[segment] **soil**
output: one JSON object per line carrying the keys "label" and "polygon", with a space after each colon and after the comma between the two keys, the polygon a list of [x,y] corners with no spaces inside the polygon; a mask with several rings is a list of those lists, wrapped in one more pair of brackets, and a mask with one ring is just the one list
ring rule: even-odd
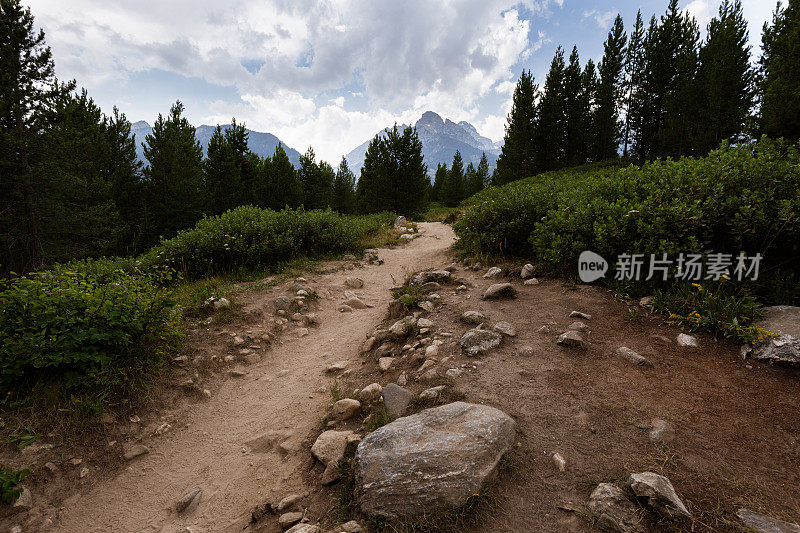
{"label": "soil", "polygon": [[[492,491],[490,508],[476,524],[463,528],[470,531],[593,531],[585,506],[590,492],[598,482],[624,480],[630,472],[649,470],[667,475],[695,518],[682,523],[649,521],[652,531],[740,531],[734,512],[743,505],[787,520],[800,520],[800,416],[796,413],[800,391],[800,371],[743,362],[737,344],[700,334],[700,349],[681,348],[674,342],[679,331],[634,303],[617,299],[603,289],[542,279],[540,285],[524,285],[513,273],[507,276],[519,292],[514,300],[482,301],[480,295],[493,281],[461,265],[454,274],[468,290],[456,290],[456,283],[441,287],[442,305],[424,315],[435,323],[434,335],[440,339],[438,371],[463,367],[462,375],[425,384],[414,380],[419,363],[405,355],[389,372],[381,373],[374,353],[361,354],[363,342],[385,320],[392,287],[401,284],[412,272],[453,263],[451,227],[438,223],[419,224],[423,235],[404,246],[376,251],[383,263],[335,262],[303,277],[320,298],[310,304],[320,323],[306,329],[290,321],[284,328],[275,323],[274,298],[288,294],[293,280],[238,296],[232,323],[196,323],[188,339],[186,367],[163,397],[170,404],[140,415],[140,422],[115,423],[108,434],[117,442],[97,444],[112,451],[116,461],[93,460],[89,452],[80,466],[67,463],[75,451],[58,447],[22,457],[3,452],[0,462],[34,464],[31,482],[35,511],[0,519],[0,531],[19,523],[27,531],[44,530],[74,532],[280,531],[275,515],[251,524],[251,510],[294,493],[305,494],[306,517],[330,526],[336,520],[339,486],[321,487],[321,468],[308,449],[322,429],[332,401],[331,386],[346,392],[373,382],[393,383],[404,370],[410,378],[407,387],[416,393],[441,382],[450,386],[442,401],[457,398],[497,406],[516,418],[519,434],[507,467]],[[462,355],[457,341],[468,327],[457,321],[463,311],[475,309],[494,321],[509,321],[519,332],[488,355],[472,359]],[[587,350],[561,348],[554,341],[576,319],[567,317],[573,309],[591,314]],[[365,287],[354,290],[371,308],[339,313],[347,276],[361,277]],[[666,419],[676,428],[673,442],[653,445],[648,435],[652,418]],[[183,493],[197,485],[204,490],[195,512],[178,514],[174,506]],[[636,367],[614,353],[624,345],[650,359],[653,367]],[[135,442],[145,443],[150,452],[127,462],[120,460],[122,445]],[[251,364],[243,363],[232,335],[248,337]],[[335,377],[324,371],[331,362],[349,360],[347,370]],[[247,442],[270,431],[265,446],[248,446]],[[567,460],[562,473],[551,458],[556,451]],[[42,465],[49,460],[58,465],[57,474],[46,474]],[[360,429],[360,421],[336,427]],[[89,466],[90,474],[80,479],[79,469]],[[231,369],[244,371],[240,378],[228,374]],[[521,355],[529,345],[534,355]],[[545,324],[551,333],[537,332]],[[232,354],[237,362],[223,363]]]}

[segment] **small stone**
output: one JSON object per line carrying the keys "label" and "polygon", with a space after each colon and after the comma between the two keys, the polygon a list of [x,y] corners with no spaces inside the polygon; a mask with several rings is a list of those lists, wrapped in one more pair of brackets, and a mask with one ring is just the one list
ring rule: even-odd
{"label": "small stone", "polygon": [[651,430],[649,435],[650,441],[657,444],[673,442],[675,433],[671,424],[665,420],[661,419],[653,419],[651,423]]}
{"label": "small stone", "polygon": [[530,357],[534,356],[534,349],[530,346],[525,346],[520,349],[519,355],[523,357]]}
{"label": "small stone", "polygon": [[463,313],[460,317],[460,321],[467,324],[474,325],[478,325],[486,322],[487,320],[486,316],[482,313],[478,311],[471,310]]}
{"label": "small stone", "polygon": [[429,313],[434,311],[435,306],[434,306],[433,302],[426,300],[417,303],[418,307]]}
{"label": "small stone", "polygon": [[364,353],[368,352],[373,349],[376,343],[376,337],[372,336],[367,339],[364,343],[362,347],[362,352]]}
{"label": "small stone", "polygon": [[395,358],[391,357],[381,357],[378,361],[379,367],[382,372],[388,371],[394,364]]}
{"label": "small stone", "polygon": [[357,522],[353,520],[351,520],[337,527],[335,531],[343,533],[362,533],[366,530]]}
{"label": "small stone", "polygon": [[364,282],[362,279],[355,277],[347,277],[345,281],[345,286],[351,289],[360,289],[364,287]]}
{"label": "small stone", "polygon": [[233,369],[229,371],[229,375],[232,377],[243,377],[247,375],[247,372],[241,370]]}
{"label": "small stone", "polygon": [[691,516],[691,514],[677,495],[673,486],[668,478],[651,472],[645,472],[641,473],[633,473],[629,476],[628,483],[638,498],[646,500],[648,506],[656,510],[662,511],[671,516]]}
{"label": "small stone", "polygon": [[653,365],[650,361],[633,350],[629,348],[622,346],[624,347],[619,347],[616,351],[617,354],[628,361],[636,365],[641,366],[645,366],[649,367]]}
{"label": "small stone", "polygon": [[242,337],[238,335],[233,337],[233,345],[238,347],[243,345],[246,344],[246,340]]}
{"label": "small stone", "polygon": [[426,401],[437,401],[441,393],[446,387],[445,385],[441,385],[424,390],[420,395],[420,399]]}
{"label": "small stone", "polygon": [[403,302],[399,299],[394,299],[388,304],[389,316],[392,319],[397,319],[403,316],[405,310],[405,306]]}
{"label": "small stone", "polygon": [[203,389],[202,392],[203,396],[208,399],[212,398],[212,394],[210,390],[208,389]]}
{"label": "small stone", "polygon": [[521,279],[526,280],[532,277],[534,272],[534,268],[532,264],[527,264],[522,267],[520,274]]}
{"label": "small stone", "polygon": [[322,529],[315,525],[303,523],[298,524],[283,532],[286,533],[322,533]]}
{"label": "small stone", "polygon": [[230,302],[228,299],[223,297],[218,299],[214,301],[213,306],[215,310],[225,309],[230,307]]}
{"label": "small stone", "polygon": [[395,339],[400,340],[405,338],[411,333],[416,322],[415,318],[411,316],[408,316],[394,323],[389,329],[390,335]]}
{"label": "small stone", "polygon": [[645,296],[640,299],[639,304],[642,307],[646,308],[651,309],[653,304],[653,297],[651,296]]}
{"label": "small stone", "polygon": [[303,496],[300,494],[292,494],[285,497],[277,504],[276,509],[279,513],[290,509],[294,507],[302,500]]}
{"label": "small stone", "polygon": [[82,463],[82,459],[80,458],[72,458],[68,461],[70,465],[77,466],[81,464]]}
{"label": "small stone", "polygon": [[291,308],[292,302],[288,297],[284,296],[280,296],[274,300],[273,304],[276,309],[280,310],[287,311]]}
{"label": "small stone", "polygon": [[44,467],[48,470],[50,474],[54,474],[58,473],[59,469],[58,466],[51,462],[45,462]]}
{"label": "small stone", "polygon": [[363,402],[368,403],[372,403],[377,401],[381,396],[383,388],[377,383],[373,383],[363,388],[360,392],[360,397]]}
{"label": "small stone", "polygon": [[483,276],[484,279],[488,279],[498,277],[502,272],[501,268],[495,267],[491,267]]}
{"label": "small stone", "polygon": [[445,373],[446,376],[452,378],[456,378],[462,375],[463,371],[461,369],[455,368],[449,368]]}
{"label": "small stone", "polygon": [[434,322],[428,319],[424,318],[421,318],[417,320],[417,327],[430,329],[434,327]]}
{"label": "small stone", "polygon": [[346,305],[350,307],[355,310],[356,309],[365,309],[371,306],[358,298],[350,298],[341,305]]}
{"label": "small stone", "polygon": [[387,411],[391,416],[396,417],[402,416],[413,398],[413,394],[406,389],[398,385],[390,383],[383,389],[382,394],[385,406]]}
{"label": "small stone", "polygon": [[89,475],[90,471],[91,470],[87,467],[85,467],[80,470],[79,476],[81,479],[86,477]]}
{"label": "small stone", "polygon": [[425,283],[420,286],[420,291],[424,293],[430,293],[435,292],[441,289],[441,285],[435,281],[431,281]]}
{"label": "small stone", "polygon": [[536,278],[531,278],[526,280],[525,279],[524,285],[529,286],[533,285],[537,285],[540,283],[538,279]]}
{"label": "small stone", "polygon": [[464,333],[460,341],[461,346],[466,355],[472,357],[486,354],[491,350],[496,348],[502,343],[502,336],[495,332],[486,330],[472,329]]}
{"label": "small stone", "polygon": [[429,345],[431,346],[427,346],[425,350],[425,354],[426,358],[434,358],[438,357],[438,346],[436,345]]}
{"label": "small stone", "polygon": [[190,513],[196,509],[200,501],[202,493],[202,488],[198,487],[193,487],[183,494],[176,504],[176,511],[179,513],[183,512]]}
{"label": "small stone", "polygon": [[407,375],[405,371],[402,371],[397,380],[397,384],[401,386],[405,386],[407,383],[407,379],[408,381]]}
{"label": "small stone", "polygon": [[537,331],[538,333],[547,334],[551,333],[551,330],[549,326],[545,325],[544,325],[537,329]]}
{"label": "small stone", "polygon": [[340,420],[347,420],[357,415],[361,409],[361,403],[357,400],[349,398],[345,398],[334,403],[332,409],[332,413],[335,419]]}
{"label": "small stone", "polygon": [[516,330],[513,325],[507,322],[502,321],[497,323],[493,326],[493,330],[509,337],[515,337],[517,334]]}
{"label": "small stone", "polygon": [[296,313],[292,315],[291,319],[296,322],[300,322],[304,321],[304,315],[300,313]]}
{"label": "small stone", "polygon": [[22,492],[14,502],[13,507],[15,510],[20,511],[30,510],[33,506],[32,494],[31,494],[30,490],[23,486],[22,488]]}
{"label": "small stone", "polygon": [[289,527],[299,522],[303,519],[304,515],[302,512],[289,512],[281,515],[278,519],[279,525],[284,529]]}
{"label": "small stone", "polygon": [[344,304],[342,304],[338,306],[337,310],[340,312],[344,313],[353,312],[353,308],[348,305]]}
{"label": "small stone", "polygon": [[569,317],[574,318],[578,318],[586,320],[591,320],[591,315],[581,312],[574,310],[569,315]]}
{"label": "small stone", "polygon": [[471,268],[474,271],[478,271],[482,269],[483,267],[482,263],[478,262],[477,262],[473,264]]}
{"label": "small stone", "polygon": [[124,446],[123,452],[123,456],[125,460],[131,460],[142,455],[149,453],[149,449],[145,446],[141,444],[129,444]]}
{"label": "small stone", "polygon": [[678,346],[685,347],[690,347],[694,348],[699,347],[699,342],[697,337],[682,333],[677,336],[677,342]]}
{"label": "small stone", "polygon": [[485,292],[482,299],[489,299],[512,298],[516,296],[516,289],[509,283],[498,283],[490,286]]}
{"label": "small stone", "polygon": [[573,331],[567,331],[558,337],[557,344],[560,346],[571,348],[585,348],[586,346],[585,342],[582,336],[579,332]]}
{"label": "small stone", "polygon": [[594,490],[590,496],[588,507],[596,522],[598,529],[614,533],[643,533],[647,531],[642,524],[640,516],[640,507],[633,502],[622,488],[612,483],[601,483]]}
{"label": "small stone", "polygon": [[584,332],[589,330],[590,329],[588,325],[581,321],[575,321],[568,326],[568,330],[575,331]]}
{"label": "small stone", "polygon": [[664,344],[672,344],[672,340],[671,339],[667,337],[662,335],[655,334],[650,337]]}
{"label": "small stone", "polygon": [[564,472],[566,468],[566,461],[560,453],[556,452],[552,455],[553,464],[557,467],[559,471]]}
{"label": "small stone", "polygon": [[344,360],[342,361],[338,361],[330,364],[326,367],[325,372],[329,373],[333,373],[341,371],[345,369],[349,363],[349,360]]}

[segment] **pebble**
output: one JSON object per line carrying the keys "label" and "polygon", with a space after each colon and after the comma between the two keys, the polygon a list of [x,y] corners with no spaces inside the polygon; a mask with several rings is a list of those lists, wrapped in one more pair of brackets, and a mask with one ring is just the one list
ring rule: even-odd
{"label": "pebble", "polygon": [[586,320],[591,320],[591,315],[578,311],[574,310],[569,314],[569,317],[574,318],[578,318]]}

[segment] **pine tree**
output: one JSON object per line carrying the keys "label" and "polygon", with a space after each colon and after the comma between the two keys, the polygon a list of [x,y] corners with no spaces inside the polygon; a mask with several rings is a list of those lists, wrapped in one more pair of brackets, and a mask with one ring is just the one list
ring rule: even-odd
{"label": "pine tree", "polygon": [[465,192],[464,197],[469,198],[480,191],[487,186],[487,182],[489,178],[488,163],[485,152],[484,151],[478,165],[475,169],[471,161],[467,168],[465,179]]}
{"label": "pine tree", "polygon": [[747,23],[743,14],[741,0],[723,0],[719,8],[718,16],[712,19],[708,26],[707,38],[700,50],[698,80],[701,90],[702,104],[700,108],[700,124],[696,141],[696,151],[703,154],[717,147],[721,141],[743,132],[753,103],[755,73],[750,63],[750,50]]}
{"label": "pine tree", "polygon": [[279,142],[271,159],[263,161],[259,171],[258,181],[261,185],[263,192],[259,193],[259,204],[279,211],[286,207],[297,208],[302,202],[302,189],[296,171],[281,144]]}
{"label": "pine tree", "polygon": [[562,168],[565,163],[565,148],[567,135],[566,114],[566,103],[564,86],[565,72],[564,54],[563,49],[559,46],[552,61],[551,66],[545,81],[544,92],[539,105],[539,111],[535,137],[538,147],[538,159],[537,168],[540,172]]}
{"label": "pine tree", "polygon": [[332,208],[341,213],[350,213],[354,212],[355,206],[355,177],[352,171],[350,170],[344,155],[337,169],[333,185],[333,195]]}
{"label": "pine tree", "polygon": [[448,170],[447,165],[443,163],[439,163],[437,166],[437,169],[434,176],[434,181],[433,186],[431,192],[431,200],[437,202],[441,201],[441,191],[444,185],[447,180]]}
{"label": "pine tree", "polygon": [[765,23],[762,38],[762,56],[760,60],[760,123],[762,131],[772,137],[783,137],[794,140],[800,138],[800,1],[790,0],[785,8],[778,7],[774,13],[771,27]]}
{"label": "pine tree", "polygon": [[458,149],[455,154],[445,183],[441,192],[441,200],[444,205],[451,207],[457,206],[464,198],[464,191],[465,187],[464,183],[465,177],[462,157]]}
{"label": "pine tree", "polygon": [[240,198],[242,197],[241,166],[237,164],[237,155],[232,144],[228,141],[227,136],[219,125],[217,125],[209,141],[207,148],[207,156],[203,163],[205,187],[205,192],[208,196],[207,204],[211,214],[220,214],[239,205]]}
{"label": "pine tree", "polygon": [[578,165],[584,163],[587,157],[587,142],[588,136],[587,127],[590,120],[591,112],[588,92],[584,86],[584,79],[577,47],[573,47],[568,64],[564,72],[564,90],[565,130],[564,163],[569,166]]}
{"label": "pine tree", "polygon": [[595,144],[593,156],[594,160],[599,161],[616,158],[621,140],[621,129],[619,121],[619,110],[622,94],[624,58],[625,60],[627,38],[621,16],[617,16],[604,44],[604,55],[599,67],[599,83],[597,91],[596,107],[593,117],[595,137]]}
{"label": "pine tree", "polygon": [[42,265],[43,251],[35,204],[38,193],[31,170],[36,161],[36,154],[42,140],[41,133],[49,128],[55,116],[52,112],[58,99],[64,97],[73,89],[75,83],[59,84],[55,78],[51,51],[46,45],[43,31],[35,32],[33,26],[34,19],[29,9],[22,6],[18,0],[1,0],[0,5],[0,177],[0,272],[25,273]]}
{"label": "pine tree", "polygon": [[300,159],[300,167],[297,174],[303,193],[303,204],[306,209],[324,209],[330,205],[332,192],[333,180],[333,172],[323,172],[323,168],[315,160],[315,153],[310,146],[307,151]]}
{"label": "pine tree", "polygon": [[145,208],[145,192],[142,180],[142,165],[137,156],[135,139],[131,132],[131,124],[123,113],[114,107],[112,116],[106,117],[105,124],[109,148],[110,178],[113,185],[113,197],[124,226],[123,239],[117,252],[124,255],[131,255],[143,250],[142,241],[143,225],[142,214]]}
{"label": "pine tree", "polygon": [[514,91],[512,107],[507,119],[507,123],[502,151],[498,159],[493,178],[494,185],[501,185],[536,173],[535,158],[534,130],[537,112],[536,101],[536,95],[538,88],[534,83],[534,79],[530,72],[523,71]]}
{"label": "pine tree", "polygon": [[626,50],[624,87],[625,91],[624,103],[625,115],[625,122],[623,130],[623,156],[627,158],[629,154],[629,148],[635,135],[634,127],[639,121],[637,115],[639,102],[637,101],[641,94],[644,77],[645,61],[644,49],[645,41],[645,33],[641,10],[638,10],[635,24],[630,36],[630,42]]}
{"label": "pine tree", "polygon": [[597,73],[597,69],[593,60],[589,59],[586,64],[583,71],[581,83],[582,89],[580,106],[587,111],[583,121],[584,132],[582,142],[582,147],[583,156],[578,163],[583,163],[594,160],[594,148],[596,145],[595,137],[597,129],[595,122],[596,117],[595,113],[597,106],[597,94],[599,83]]}
{"label": "pine tree", "polygon": [[476,188],[479,183],[480,187],[476,192],[485,188],[490,185],[490,178],[488,161],[485,152],[483,152],[476,171],[475,177],[476,183]]}
{"label": "pine tree", "polygon": [[179,101],[172,106],[169,114],[166,118],[160,114],[153,127],[151,134],[146,137],[144,145],[144,154],[149,164],[145,169],[145,180],[147,192],[147,212],[149,219],[147,244],[156,243],[159,236],[170,237],[180,230],[192,226],[202,215],[206,196],[202,192],[203,175],[202,168],[202,149],[195,137],[195,129],[183,115],[184,105]]}
{"label": "pine tree", "polygon": [[372,213],[387,211],[413,216],[423,213],[428,200],[426,195],[430,186],[422,154],[422,144],[414,128],[406,127],[401,132],[395,124],[393,129],[377,135],[369,143],[356,190],[356,199],[358,211],[365,213]]}

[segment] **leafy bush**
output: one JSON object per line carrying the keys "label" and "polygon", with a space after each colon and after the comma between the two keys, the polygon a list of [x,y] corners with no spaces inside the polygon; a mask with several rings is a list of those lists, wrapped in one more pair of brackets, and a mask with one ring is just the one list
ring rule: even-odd
{"label": "leafy bush", "polygon": [[101,389],[132,388],[146,371],[161,363],[167,350],[176,339],[179,316],[167,290],[157,287],[148,277],[117,272],[112,279],[101,280],[95,275],[71,271],[62,268],[5,281],[0,297],[0,323],[4,332],[0,341],[0,389],[19,390],[20,385],[47,382],[57,378],[66,389],[97,387]]}
{"label": "leafy bush", "polygon": [[720,333],[727,337],[754,344],[758,343],[771,336],[769,332],[752,324],[761,316],[759,310],[760,305],[754,297],[741,288],[734,288],[731,283],[723,281],[712,288],[695,283],[691,285],[680,283],[670,290],[655,290],[653,301],[653,309],[669,315],[670,324],[683,326],[692,331],[706,331]]}
{"label": "leafy bush", "polygon": [[176,270],[188,278],[194,279],[237,270],[270,266],[300,256],[313,256],[357,249],[365,236],[378,230],[393,220],[393,216],[388,213],[366,216],[346,216],[330,211],[306,211],[302,209],[275,211],[248,206],[243,206],[214,217],[203,218],[194,228],[182,231],[174,238],[163,241],[138,260],[138,267],[150,271]]}
{"label": "leafy bush", "polygon": [[796,145],[763,139],[751,145],[738,147],[724,146],[703,158],[683,158],[679,160],[660,160],[637,167],[618,168],[590,166],[544,174],[485,191],[468,200],[468,207],[454,227],[466,252],[511,255],[535,261],[544,273],[576,272],[577,257],[584,250],[593,250],[609,260],[622,253],[704,253],[713,252],[763,254],[762,273],[765,280],[779,267],[789,271],[800,271],[797,258],[800,253],[800,154]]}
{"label": "leafy bush", "polygon": [[6,504],[11,504],[19,497],[23,490],[19,485],[26,476],[31,473],[27,468],[19,471],[15,471],[11,468],[0,464],[0,501]]}

